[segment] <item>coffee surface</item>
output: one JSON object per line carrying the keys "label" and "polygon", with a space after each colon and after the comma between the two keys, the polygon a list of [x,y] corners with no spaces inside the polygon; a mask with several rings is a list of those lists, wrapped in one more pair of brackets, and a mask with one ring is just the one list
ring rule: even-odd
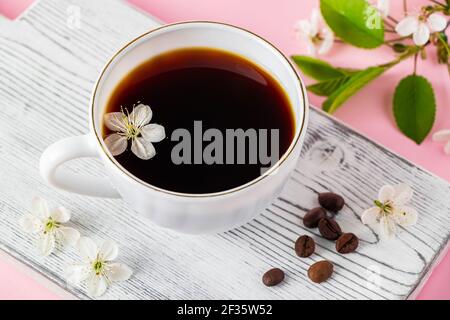
{"label": "coffee surface", "polygon": [[[279,157],[286,152],[293,139],[295,132],[295,121],[289,101],[283,89],[273,77],[257,65],[239,56],[222,51],[204,48],[192,48],[168,52],[155,57],[142,64],[130,72],[114,89],[107,104],[106,112],[119,112],[122,108],[131,112],[133,105],[139,102],[150,106],[153,112],[151,122],[165,126],[166,137],[163,141],[155,143],[156,155],[148,160],[141,160],[130,151],[131,141],[128,142],[127,150],[115,158],[125,169],[138,178],[152,185],[171,191],[196,194],[218,192],[234,188],[251,181],[261,175],[261,168],[267,166],[260,163],[231,164],[221,163],[207,164],[203,161],[199,164],[194,164],[194,155],[199,149],[194,150],[194,144],[200,141],[202,150],[211,142],[202,141],[202,137],[194,134],[194,121],[200,121],[203,134],[207,129],[214,128],[220,130],[225,138],[226,129],[279,129]],[[191,164],[175,164],[171,156],[172,150],[181,141],[172,141],[171,136],[175,129],[185,128],[191,133]],[[103,126],[103,138],[112,133],[109,129]],[[267,141],[271,150],[269,133]],[[227,157],[225,148],[223,158]],[[246,151],[250,151],[247,144]]]}

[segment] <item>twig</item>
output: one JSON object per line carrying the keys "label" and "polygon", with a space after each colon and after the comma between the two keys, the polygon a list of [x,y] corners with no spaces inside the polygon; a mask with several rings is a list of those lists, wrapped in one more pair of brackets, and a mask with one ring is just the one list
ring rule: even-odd
{"label": "twig", "polygon": [[394,25],[392,25],[389,21],[385,20],[384,19],[384,23],[389,27],[393,29],[395,28]]}
{"label": "twig", "polygon": [[414,55],[418,54],[419,50],[418,47],[411,47],[410,49],[396,57],[395,59],[390,62],[383,64],[379,65],[379,67],[390,68],[396,65],[402,61]]}
{"label": "twig", "polygon": [[445,4],[443,4],[438,1],[434,0],[429,0],[432,2],[445,8],[447,8],[447,5]]}
{"label": "twig", "polygon": [[[335,37],[334,42],[335,43],[346,43],[342,40],[340,39],[336,39]],[[323,41],[324,39],[325,38],[319,35],[317,36],[318,40],[319,40]]]}
{"label": "twig", "polygon": [[407,8],[407,0],[403,0],[403,5],[404,15],[407,16],[408,9]]}
{"label": "twig", "polygon": [[396,24],[398,24],[399,21],[392,17],[392,16],[389,15],[386,17]]}
{"label": "twig", "polygon": [[391,39],[385,41],[385,43],[396,42],[404,40],[408,38],[410,38],[410,36],[406,36],[402,37]]}
{"label": "twig", "polygon": [[438,38],[444,46],[446,50],[448,55],[450,55],[450,49],[448,43],[445,41],[444,40],[441,35],[442,34],[438,34]]}

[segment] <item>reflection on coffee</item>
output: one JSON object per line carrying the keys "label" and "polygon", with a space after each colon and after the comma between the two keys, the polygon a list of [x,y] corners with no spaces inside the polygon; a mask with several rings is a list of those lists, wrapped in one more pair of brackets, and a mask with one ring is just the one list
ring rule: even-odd
{"label": "reflection on coffee", "polygon": [[[295,133],[295,121],[289,101],[284,91],[276,80],[263,69],[250,61],[234,54],[214,49],[204,48],[190,48],[163,53],[138,66],[122,79],[113,91],[104,113],[118,112],[131,113],[134,105],[139,103],[150,106],[152,111],[151,123],[163,125],[167,137],[154,145],[157,153],[148,160],[143,160],[131,151],[131,142],[127,146],[127,150],[114,157],[128,171],[138,178],[154,186],[171,191],[196,194],[218,192],[238,187],[257,178],[269,166],[274,163],[274,157],[282,156],[290,146]],[[114,132],[103,125],[103,138],[108,136]]]}

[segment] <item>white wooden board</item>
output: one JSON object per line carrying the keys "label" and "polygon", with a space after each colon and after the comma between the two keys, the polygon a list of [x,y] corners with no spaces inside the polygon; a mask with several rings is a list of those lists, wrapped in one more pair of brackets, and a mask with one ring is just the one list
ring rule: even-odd
{"label": "white wooden board", "polygon": [[[450,231],[450,185],[372,142],[344,125],[313,109],[301,159],[282,195],[258,218],[245,226],[223,234],[204,236],[184,236],[155,226],[127,208],[123,201],[89,198],[60,192],[46,186],[38,174],[38,162],[41,152],[51,143],[64,137],[86,133],[90,91],[102,66],[117,49],[134,37],[158,25],[156,20],[119,1],[95,0],[41,0],[16,21],[0,20],[0,219],[0,248],[79,298],[88,298],[82,288],[67,288],[63,276],[64,266],[79,259],[73,249],[44,258],[37,256],[31,237],[21,232],[17,223],[20,216],[29,211],[32,195],[40,195],[51,200],[54,205],[63,205],[73,211],[73,223],[85,235],[100,239],[113,238],[121,247],[120,259],[136,271],[129,281],[113,286],[103,298],[112,299],[216,299],[404,299],[412,297],[448,243]],[[360,223],[360,214],[370,204],[381,184],[409,182],[416,192],[413,203],[420,213],[419,224],[403,230],[395,242],[382,243],[372,229]],[[345,255],[336,254],[334,244],[319,237],[317,231],[303,228],[301,219],[307,209],[316,206],[317,193],[328,190],[335,191],[346,197],[347,205],[338,218],[343,229],[360,236],[360,247],[356,253]],[[307,281],[306,270],[311,264],[321,259],[328,259],[335,264],[335,273],[328,282],[318,285]],[[305,259],[297,258],[292,247],[299,234],[313,235],[317,243],[317,254]],[[286,282],[274,288],[265,288],[261,282],[261,275],[273,265],[286,270]],[[72,166],[76,170],[101,175],[101,164],[81,160]],[[67,22],[74,6],[81,9],[81,29],[71,28]],[[374,279],[377,285],[370,284]]]}

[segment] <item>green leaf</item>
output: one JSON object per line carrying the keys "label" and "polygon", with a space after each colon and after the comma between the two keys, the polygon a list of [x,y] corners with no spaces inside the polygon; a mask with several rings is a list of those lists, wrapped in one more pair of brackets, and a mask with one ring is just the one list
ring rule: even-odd
{"label": "green leaf", "polygon": [[436,107],[435,97],[433,89],[431,85],[427,79],[421,76],[415,75],[411,75],[401,80],[395,91],[393,103],[394,105],[393,109],[395,118],[397,125],[402,132],[418,144],[421,144],[431,130],[435,119]]}
{"label": "green leaf", "polygon": [[292,56],[293,61],[295,62],[303,73],[308,76],[319,81],[324,81],[341,77],[346,74],[344,72],[335,68],[326,62],[318,59],[307,56],[302,56],[296,55],[298,56]]}
{"label": "green leaf", "polygon": [[349,76],[342,76],[342,77],[321,82],[311,85],[307,86],[307,89],[311,92],[317,95],[322,96],[329,96],[334,93],[337,89],[347,82],[350,78]]}
{"label": "green leaf", "polygon": [[338,68],[336,69],[344,73],[345,75],[350,76],[360,72],[361,70],[361,69],[345,68]]}
{"label": "green leaf", "polygon": [[350,79],[350,77],[360,72],[361,71],[356,69],[336,68],[324,61],[307,56],[292,56],[292,58],[304,74],[319,81],[318,83],[308,86],[308,90],[319,96],[329,96]]}
{"label": "green leaf", "polygon": [[342,104],[359,90],[373,80],[382,74],[388,68],[384,67],[370,67],[351,76],[349,80],[330,95],[328,99],[323,103],[322,107],[326,112],[332,113]]}
{"label": "green leaf", "polygon": [[383,20],[376,8],[368,4],[367,0],[321,0],[320,5],[321,11],[324,18],[328,25],[336,35],[346,42],[358,47],[365,48],[376,48],[384,43],[384,25]]}

